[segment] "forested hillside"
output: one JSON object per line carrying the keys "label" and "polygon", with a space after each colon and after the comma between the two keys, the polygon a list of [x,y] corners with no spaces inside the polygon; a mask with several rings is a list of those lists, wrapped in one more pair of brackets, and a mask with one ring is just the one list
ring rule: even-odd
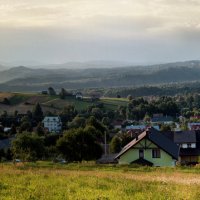
{"label": "forested hillside", "polygon": [[17,67],[2,71],[0,74],[0,91],[39,91],[52,85],[55,89],[60,88],[76,89],[87,88],[97,88],[130,87],[136,87],[148,85],[157,85],[175,83],[182,83],[189,82],[200,81],[200,61],[187,61],[189,62],[173,63],[159,65],[147,66],[117,67],[115,68],[104,68],[82,69],[65,69],[67,68],[59,69],[47,69],[43,68],[37,69],[32,69],[25,67]]}

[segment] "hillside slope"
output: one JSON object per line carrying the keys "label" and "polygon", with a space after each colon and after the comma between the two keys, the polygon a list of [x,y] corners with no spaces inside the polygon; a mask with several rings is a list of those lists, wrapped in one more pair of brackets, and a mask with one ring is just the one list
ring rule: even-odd
{"label": "hillside slope", "polygon": [[177,63],[173,63],[158,65],[149,66],[127,67],[108,68],[88,69],[32,69],[24,67],[11,68],[11,69],[4,71],[0,72],[0,91],[39,91],[47,88],[50,86],[59,89],[62,87],[72,89],[82,88],[101,87],[107,88],[114,87],[124,87],[137,86],[158,84],[175,83],[179,83],[195,81],[200,81],[200,61],[189,61],[187,62]]}

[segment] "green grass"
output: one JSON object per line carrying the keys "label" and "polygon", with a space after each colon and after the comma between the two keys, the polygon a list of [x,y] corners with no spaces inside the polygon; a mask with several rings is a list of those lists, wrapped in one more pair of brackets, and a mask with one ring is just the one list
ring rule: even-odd
{"label": "green grass", "polygon": [[[87,110],[88,107],[93,105],[96,104],[103,103],[104,105],[104,109],[107,110],[116,110],[120,105],[125,106],[126,106],[128,102],[127,99],[123,98],[102,98],[99,100],[92,102],[89,98],[85,98],[82,100],[78,100],[73,97],[67,97],[63,100],[58,97],[59,96],[54,96],[44,95],[36,93],[2,93],[1,92],[0,97],[2,99],[6,97],[9,99],[12,109],[10,110],[17,110],[21,112],[19,105],[23,105],[26,102],[30,103],[30,105],[33,105],[37,103],[37,102],[43,105],[47,108],[55,108],[61,110],[65,106],[70,105],[74,105],[75,107],[78,111]],[[25,112],[24,108],[23,106],[23,112]]]}
{"label": "green grass", "polygon": [[99,101],[102,103],[103,103],[105,108],[111,110],[115,110],[119,107],[117,106],[126,106],[128,102],[127,99],[121,98],[103,98]]}
{"label": "green grass", "polygon": [[36,163],[28,163],[24,165],[15,166],[11,164],[0,164],[0,200],[18,199],[22,200],[35,199],[47,200],[80,199],[121,199],[129,199],[144,200],[142,199],[165,200],[192,200],[199,199],[200,191],[199,192],[200,180],[199,168],[156,168],[132,166],[104,165],[96,165],[91,163],[75,164],[62,165],[60,164],[53,164],[50,162],[40,162]]}
{"label": "green grass", "polygon": [[28,95],[22,94],[18,93],[20,94],[14,94],[9,100],[11,105],[16,105],[20,103],[24,102],[30,98],[30,96]]}

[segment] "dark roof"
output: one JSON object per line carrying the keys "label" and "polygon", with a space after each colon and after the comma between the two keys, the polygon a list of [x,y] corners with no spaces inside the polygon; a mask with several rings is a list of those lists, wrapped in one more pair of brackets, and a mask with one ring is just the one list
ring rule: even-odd
{"label": "dark roof", "polygon": [[158,122],[156,123],[161,122],[168,122],[173,121],[173,118],[170,116],[165,116],[163,117],[153,117],[151,120],[151,122]]}
{"label": "dark roof", "polygon": [[196,135],[195,131],[180,131],[178,132],[174,132],[174,142],[177,143],[196,143]]}
{"label": "dark roof", "polygon": [[167,153],[173,157],[173,158],[178,159],[179,151],[179,146],[173,142],[163,134],[158,131],[157,130],[153,128],[149,128],[138,136],[138,139],[136,139],[136,138],[126,145],[116,157],[117,158],[118,158],[134,146],[139,142],[146,137],[147,138],[156,145]]}
{"label": "dark roof", "polygon": [[14,138],[10,138],[6,139],[0,140],[0,149],[6,149],[10,148],[11,144],[11,143]]}
{"label": "dark roof", "polygon": [[195,133],[196,131],[196,137],[197,143],[200,143],[200,130],[196,130]]}
{"label": "dark roof", "polygon": [[172,131],[161,131],[160,133],[167,137],[169,139],[174,142],[174,132]]}

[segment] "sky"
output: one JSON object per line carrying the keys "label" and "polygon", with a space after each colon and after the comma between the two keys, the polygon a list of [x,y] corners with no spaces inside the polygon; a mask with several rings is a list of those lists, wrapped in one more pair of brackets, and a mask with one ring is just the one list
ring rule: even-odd
{"label": "sky", "polygon": [[0,0],[0,63],[18,63],[23,62],[32,63],[61,63],[73,61],[76,62],[102,60],[131,62],[136,64],[141,63],[149,64],[188,60],[196,60],[200,59],[200,0]]}

